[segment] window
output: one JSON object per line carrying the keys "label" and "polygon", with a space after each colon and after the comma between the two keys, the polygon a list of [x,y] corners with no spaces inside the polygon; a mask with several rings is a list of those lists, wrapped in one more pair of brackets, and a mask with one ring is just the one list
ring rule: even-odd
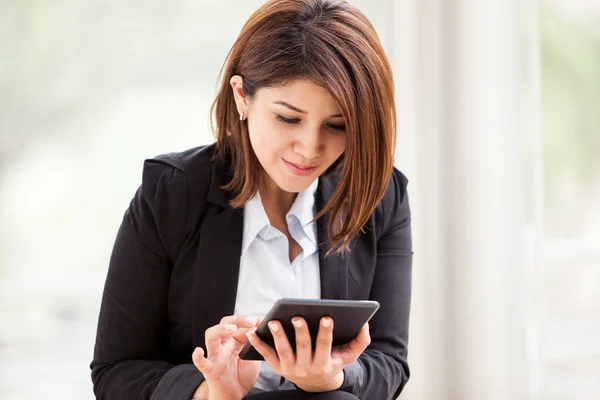
{"label": "window", "polygon": [[544,263],[544,303],[541,329],[543,398],[586,398],[592,393],[600,393],[600,153],[600,5],[598,1],[575,0],[542,0],[541,5],[542,128],[543,133],[544,207],[544,232],[542,252]]}

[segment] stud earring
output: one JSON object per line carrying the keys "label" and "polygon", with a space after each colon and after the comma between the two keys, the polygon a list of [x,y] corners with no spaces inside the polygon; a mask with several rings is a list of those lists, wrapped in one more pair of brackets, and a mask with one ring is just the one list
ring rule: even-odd
{"label": "stud earring", "polygon": [[243,111],[240,115],[240,121],[244,121],[245,119]]}

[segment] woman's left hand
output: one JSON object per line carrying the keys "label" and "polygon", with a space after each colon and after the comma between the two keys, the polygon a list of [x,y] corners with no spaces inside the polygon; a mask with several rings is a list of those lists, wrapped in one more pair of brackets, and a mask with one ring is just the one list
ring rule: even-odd
{"label": "woman's left hand", "polygon": [[343,368],[358,358],[371,342],[368,324],[365,324],[355,339],[345,345],[332,348],[334,323],[332,319],[328,317],[322,318],[317,336],[315,349],[313,353],[310,334],[305,320],[300,317],[293,317],[292,322],[295,328],[296,342],[296,355],[294,352],[281,325],[278,321],[269,321],[269,327],[274,339],[275,349],[264,342],[255,334],[253,329],[246,334],[251,343],[277,374],[296,384],[300,389],[310,392],[322,392],[340,389],[344,379]]}

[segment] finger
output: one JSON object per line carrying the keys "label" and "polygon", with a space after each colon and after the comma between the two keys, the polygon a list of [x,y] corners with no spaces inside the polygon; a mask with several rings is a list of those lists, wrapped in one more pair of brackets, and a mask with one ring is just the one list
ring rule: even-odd
{"label": "finger", "polygon": [[205,376],[209,375],[212,370],[212,362],[204,357],[204,350],[200,347],[196,347],[196,348],[192,355],[192,360],[197,369]]}
{"label": "finger", "polygon": [[317,336],[315,349],[315,353],[313,361],[313,369],[318,373],[328,373],[331,366],[331,357],[334,323],[332,318],[328,317],[323,317],[320,322],[319,330]]}
{"label": "finger", "polygon": [[[216,379],[223,376],[224,371],[231,365],[232,360],[238,357],[243,345],[239,342],[235,340],[225,340],[223,343],[219,352],[211,355],[208,360],[211,364],[210,374],[207,379]],[[248,342],[248,338],[245,338],[244,342]]]}
{"label": "finger", "polygon": [[206,330],[205,335],[205,342],[207,350],[209,356],[214,353],[219,352],[222,346],[223,340],[233,335],[237,331],[237,326],[233,324],[220,324],[212,327]]}
{"label": "finger", "polygon": [[248,342],[248,340],[245,334],[248,329],[258,326],[262,320],[262,317],[254,317],[243,315],[237,315],[233,316],[227,316],[222,318],[220,324],[233,324],[238,326],[238,330],[232,336],[233,339],[237,341],[240,345],[237,349],[241,349],[242,346]]}
{"label": "finger", "polygon": [[251,328],[256,326],[258,318],[256,317],[252,317],[245,315],[236,315],[232,316],[226,316],[221,319],[220,324],[233,324],[241,328]]}
{"label": "finger", "polygon": [[371,342],[371,339],[369,329],[369,325],[370,324],[366,323],[361,330],[357,336],[350,342],[348,344],[352,353],[357,355],[357,357],[368,347]]}
{"label": "finger", "polygon": [[332,351],[332,363],[335,365],[341,364],[345,366],[356,360],[361,355],[371,342],[368,324],[365,324],[357,336],[353,340],[346,344],[335,348]]}
{"label": "finger", "polygon": [[298,377],[306,377],[312,365],[312,345],[311,338],[307,323],[303,318],[296,317],[292,319],[292,324],[295,328],[296,342],[296,359],[295,370]]}
{"label": "finger", "polygon": [[[223,366],[227,365],[234,356],[238,356],[240,352],[244,345],[235,340],[228,340],[223,344],[220,352],[215,357],[211,357],[210,360],[213,364],[213,370],[218,370],[217,366]],[[249,339],[245,338],[245,343]],[[242,335],[245,337],[245,333]]]}
{"label": "finger", "polygon": [[231,339],[236,343],[236,346],[243,347],[244,344],[248,343],[248,340],[246,334],[251,329],[245,328],[241,329],[239,329],[231,335]]}
{"label": "finger", "polygon": [[272,368],[276,373],[280,370],[280,362],[279,358],[275,349],[260,339],[256,334],[256,329],[250,329],[246,334],[249,340],[252,345],[257,351]]}
{"label": "finger", "polygon": [[294,367],[296,361],[294,353],[291,345],[283,329],[281,324],[277,321],[269,321],[268,326],[270,330],[274,340],[275,348],[277,352],[282,368],[287,371],[291,371]]}

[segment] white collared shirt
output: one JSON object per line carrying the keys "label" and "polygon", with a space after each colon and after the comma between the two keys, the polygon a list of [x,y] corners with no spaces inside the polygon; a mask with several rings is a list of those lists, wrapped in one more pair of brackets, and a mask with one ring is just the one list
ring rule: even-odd
{"label": "white collared shirt", "polygon": [[[316,222],[312,222],[315,215],[315,196],[318,183],[318,178],[311,186],[298,194],[286,218],[289,233],[302,248],[302,252],[290,263],[289,256],[289,243],[287,237],[270,223],[258,193],[245,204],[244,211],[243,236],[239,278],[234,315],[264,316],[278,299],[286,297],[291,298],[321,299],[318,246]],[[282,389],[295,389],[292,383],[286,380],[280,388],[280,377],[276,375],[267,363],[263,361],[260,375],[251,393],[259,391],[270,391]]]}

